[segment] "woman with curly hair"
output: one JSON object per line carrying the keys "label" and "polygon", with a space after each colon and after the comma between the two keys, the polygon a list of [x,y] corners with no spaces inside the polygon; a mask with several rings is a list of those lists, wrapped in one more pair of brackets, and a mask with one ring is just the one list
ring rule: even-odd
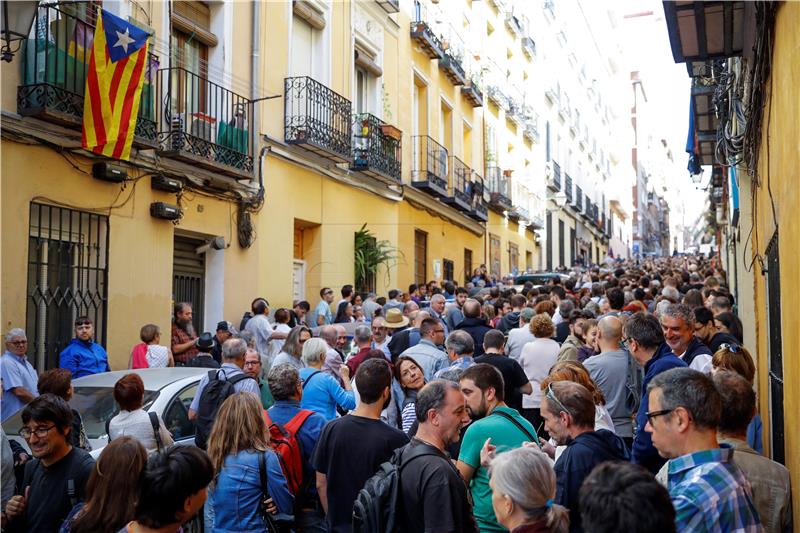
{"label": "woman with curly hair", "polygon": [[542,396],[539,385],[542,379],[546,377],[552,365],[556,363],[560,348],[557,342],[551,338],[556,330],[550,317],[546,312],[533,316],[529,324],[530,331],[536,339],[525,344],[520,354],[519,362],[532,386],[532,393],[523,395],[522,408],[521,414],[536,428],[538,435],[543,433],[544,421],[540,413],[541,400]]}

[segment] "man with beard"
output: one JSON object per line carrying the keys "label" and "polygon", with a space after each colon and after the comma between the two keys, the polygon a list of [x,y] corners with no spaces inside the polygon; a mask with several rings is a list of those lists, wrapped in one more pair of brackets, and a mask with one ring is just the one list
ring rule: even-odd
{"label": "man with beard", "polygon": [[405,512],[400,513],[400,531],[412,533],[433,531],[444,533],[476,532],[476,527],[465,485],[446,450],[449,446],[458,442],[460,438],[460,429],[470,422],[464,397],[455,383],[444,380],[434,380],[421,389],[417,396],[415,406],[418,429],[410,443],[398,453],[402,469],[400,480],[401,501]]}
{"label": "man with beard", "polygon": [[59,366],[70,371],[73,379],[81,377],[110,371],[107,354],[104,348],[93,340],[94,332],[93,321],[87,316],[80,316],[75,321],[75,337],[60,354],[59,361]]}
{"label": "man with beard", "polygon": [[356,496],[369,478],[373,476],[383,462],[388,461],[395,450],[408,443],[408,438],[403,432],[388,425],[380,419],[381,412],[390,404],[392,373],[387,361],[375,358],[367,360],[359,366],[355,379],[360,401],[355,410],[349,414],[329,422],[324,428],[316,445],[311,463],[316,471],[316,485],[321,505],[327,516],[328,531],[332,533],[352,532],[352,511]]}
{"label": "man with beard", "polygon": [[473,500],[475,517],[481,532],[505,532],[506,530],[497,520],[492,505],[492,491],[489,485],[488,469],[481,465],[480,453],[483,446],[489,439],[492,447],[500,453],[522,446],[525,441],[538,443],[535,427],[515,410],[507,406],[504,401],[504,386],[502,374],[492,365],[481,363],[468,368],[460,375],[460,388],[466,400],[467,410],[473,422],[465,432],[458,461],[456,465],[463,478],[469,485]]}
{"label": "man with beard", "polygon": [[192,305],[188,302],[178,302],[174,308],[174,318],[171,333],[171,350],[173,354],[176,366],[185,366],[188,361],[196,356],[198,352],[196,345],[197,336],[192,323]]}
{"label": "man with beard", "polygon": [[573,310],[568,319],[570,333],[562,344],[558,357],[559,362],[570,360],[578,361],[578,350],[585,345],[583,327],[586,318],[583,312],[579,310]]}

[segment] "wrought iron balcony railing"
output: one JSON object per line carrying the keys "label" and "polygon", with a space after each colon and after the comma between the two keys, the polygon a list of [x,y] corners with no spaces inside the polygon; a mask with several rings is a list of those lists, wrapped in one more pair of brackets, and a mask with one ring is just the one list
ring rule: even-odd
{"label": "wrought iron balcony railing", "polygon": [[490,195],[490,206],[494,207],[499,210],[507,211],[512,208],[511,189],[511,178],[503,170],[496,166],[487,167],[487,184]]}
{"label": "wrought iron balcony railing", "polygon": [[465,99],[469,102],[472,107],[482,107],[483,101],[482,87],[479,80],[479,76],[475,75],[470,78],[465,86],[461,87],[461,92]]}
{"label": "wrought iron balcony railing", "polygon": [[441,198],[448,197],[448,150],[427,135],[412,136],[413,152],[412,186]]}
{"label": "wrought iron balcony railing", "polygon": [[571,204],[575,207],[579,212],[583,210],[584,201],[582,188],[580,186],[576,186],[575,191],[574,203]]}
{"label": "wrought iron balcony railing", "polygon": [[[25,116],[35,116],[72,127],[81,127],[84,107],[85,88],[91,55],[96,18],[96,7],[87,2],[58,4],[43,4],[37,9],[29,36],[19,54],[21,69],[21,83],[17,89],[17,106],[19,114]],[[154,148],[158,142],[156,130],[154,82],[159,63],[156,55],[149,53],[134,139],[137,145]]]}
{"label": "wrought iron balcony railing", "polygon": [[430,59],[443,59],[445,52],[441,39],[435,32],[427,20],[427,14],[425,6],[419,0],[415,0],[414,5],[414,19],[411,23],[410,28],[410,36]]}
{"label": "wrought iron balcony railing", "polygon": [[320,156],[337,162],[350,162],[352,158],[352,103],[347,99],[309,76],[285,78],[284,83],[284,101],[285,121],[284,136],[287,144],[299,145]]}
{"label": "wrought iron balcony railing", "polygon": [[485,199],[485,185],[484,180],[477,172],[473,172],[468,188],[470,193],[469,195],[471,206],[470,216],[474,219],[481,222],[488,222],[488,206]]}
{"label": "wrought iron balcony railing", "polygon": [[527,36],[522,38],[522,42],[521,43],[523,48],[523,52],[532,60],[536,55],[536,45],[534,40],[531,37]]}
{"label": "wrought iron balcony railing", "polygon": [[454,206],[459,209],[466,212],[470,211],[471,207],[471,200],[469,188],[469,182],[472,171],[465,163],[456,156],[452,156],[449,169],[449,180],[448,197],[444,198],[444,202]]}
{"label": "wrought iron balcony railing", "polygon": [[438,64],[440,68],[451,83],[456,86],[464,86],[467,82],[466,73],[460,60],[453,51],[448,50]]}
{"label": "wrought iron balcony railing", "polygon": [[253,115],[253,101],[180,66],[158,70],[157,93],[163,98],[157,109],[157,120],[160,149],[164,154],[214,169],[223,168],[234,174],[253,175],[253,147],[249,122]]}
{"label": "wrought iron balcony railing", "polygon": [[552,181],[556,191],[561,190],[562,187],[561,182],[561,170],[560,166],[556,161],[552,161]]}
{"label": "wrought iron balcony railing", "polygon": [[398,182],[401,180],[402,142],[402,132],[369,113],[355,115],[353,127],[353,162],[350,169],[373,175],[377,174]]}
{"label": "wrought iron balcony railing", "polygon": [[573,195],[573,181],[570,175],[566,174],[565,177],[565,183],[564,190],[568,203],[572,203]]}

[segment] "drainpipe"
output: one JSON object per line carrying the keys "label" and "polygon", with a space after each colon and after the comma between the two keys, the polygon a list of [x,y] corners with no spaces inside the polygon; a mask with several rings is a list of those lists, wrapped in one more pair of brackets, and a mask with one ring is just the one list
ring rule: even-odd
{"label": "drainpipe", "polygon": [[[252,60],[251,71],[251,100],[255,100],[259,97],[258,90],[260,51],[260,2],[257,0],[252,0],[252,51],[251,56]],[[253,149],[255,154],[256,144],[260,139],[259,133],[260,117],[255,104],[252,104],[251,136]],[[256,179],[261,180],[261,160],[264,154],[262,150],[258,162],[259,166],[258,177],[254,176],[251,182],[254,190],[258,185],[263,192],[263,180],[260,184],[256,183]]]}

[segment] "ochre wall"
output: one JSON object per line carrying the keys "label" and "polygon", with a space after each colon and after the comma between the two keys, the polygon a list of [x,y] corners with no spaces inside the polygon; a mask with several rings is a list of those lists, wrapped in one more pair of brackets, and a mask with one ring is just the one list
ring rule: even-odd
{"label": "ochre wall", "polygon": [[[800,261],[797,254],[797,244],[800,240],[800,195],[797,183],[798,155],[800,151],[800,100],[797,96],[797,88],[800,84],[800,71],[797,67],[800,39],[797,28],[800,23],[800,3],[787,2],[779,4],[775,30],[775,41],[772,62],[772,80],[768,81],[765,92],[773,95],[763,111],[762,134],[758,166],[762,185],[756,191],[755,229],[752,249],[763,257],[777,225],[779,229],[781,323],[784,387],[784,421],[786,465],[792,476],[792,485],[796,491],[800,484],[800,393],[797,385],[800,381],[800,331],[794,305],[800,292]],[[760,408],[764,424],[765,446],[769,446],[770,433],[768,363],[769,358],[767,308],[765,278],[756,262],[754,271],[758,372],[758,385]],[[793,516],[800,517],[800,499],[795,495],[793,502]],[[774,221],[772,211],[773,200],[775,212]]]}

